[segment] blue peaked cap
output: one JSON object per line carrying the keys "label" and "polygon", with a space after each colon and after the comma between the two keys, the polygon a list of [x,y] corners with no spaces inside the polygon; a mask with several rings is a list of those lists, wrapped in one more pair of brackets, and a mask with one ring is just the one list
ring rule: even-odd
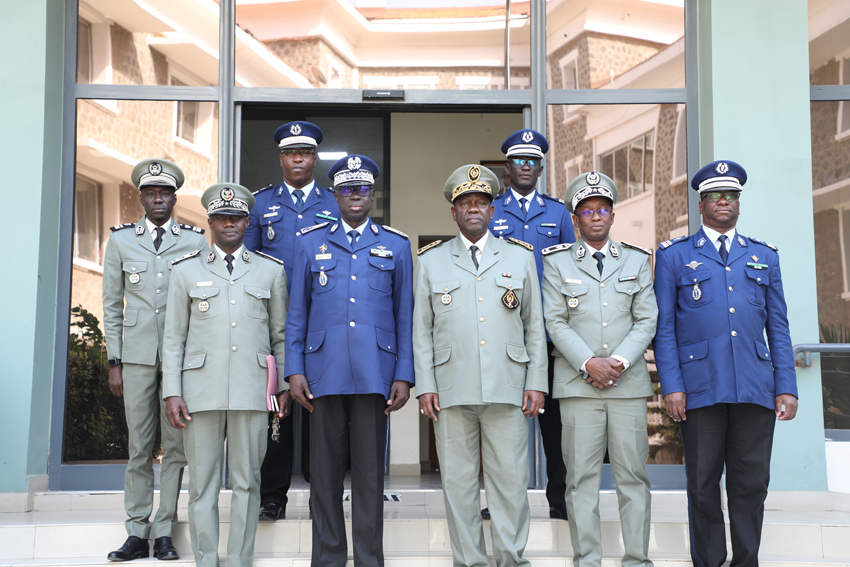
{"label": "blue peaked cap", "polygon": [[744,168],[736,162],[729,160],[719,160],[708,164],[699,170],[693,178],[691,182],[692,189],[697,190],[700,195],[706,192],[724,190],[742,191],[742,186],[747,182],[747,174]]}
{"label": "blue peaked cap", "polygon": [[379,176],[380,171],[376,163],[371,159],[365,156],[356,154],[352,154],[337,161],[331,168],[328,174],[329,179],[333,181],[334,188],[342,186],[353,185],[363,185],[365,184],[374,185],[374,180]]}
{"label": "blue peaked cap", "polygon": [[294,121],[281,126],[275,131],[274,136],[275,141],[281,149],[292,146],[307,146],[316,147],[323,141],[323,134],[320,128],[314,124],[304,121]]}
{"label": "blue peaked cap", "polygon": [[522,129],[515,132],[508,137],[501,146],[501,150],[507,157],[518,156],[526,156],[542,158],[548,152],[549,144],[545,137],[540,133],[532,129]]}

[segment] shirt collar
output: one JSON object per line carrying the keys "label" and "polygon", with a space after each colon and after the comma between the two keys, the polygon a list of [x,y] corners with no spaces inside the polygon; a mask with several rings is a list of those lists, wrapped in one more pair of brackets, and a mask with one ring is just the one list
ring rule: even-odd
{"label": "shirt collar", "polygon": [[585,241],[584,244],[587,245],[588,249],[593,250],[589,254],[591,257],[594,252],[601,252],[604,256],[608,256],[608,251],[610,244],[610,237],[603,246],[602,248],[598,250],[591,245]]}
{"label": "shirt collar", "polygon": [[[534,190],[526,196],[519,194],[516,190],[511,187],[511,191],[513,195],[515,200],[519,203],[522,198],[526,199],[530,204],[534,199],[537,194],[536,189]],[[530,205],[529,208],[530,211]]]}
{"label": "shirt collar", "polygon": [[725,233],[721,233],[704,225],[702,227],[705,234],[714,245],[716,249],[718,246],[718,238],[723,234],[727,236],[730,246],[736,235],[736,229],[733,227],[732,229]]}
{"label": "shirt collar", "polygon": [[346,235],[352,230],[357,230],[362,237],[365,230],[368,226],[371,221],[368,217],[366,221],[358,227],[354,228],[350,227],[343,219],[341,222],[342,228]]}
{"label": "shirt collar", "polygon": [[467,250],[469,252],[470,247],[474,245],[483,253],[489,234],[489,230],[484,236],[476,242],[472,242],[465,237],[461,232],[460,237],[462,242]]}
{"label": "shirt collar", "polygon": [[[226,253],[215,243],[213,247],[217,256],[224,260]],[[234,258],[234,266],[236,262],[241,262],[242,250],[244,248],[244,244],[242,247],[233,254]]]}
{"label": "shirt collar", "polygon": [[[309,184],[301,188],[304,194],[304,198],[305,202],[312,190],[315,186],[315,180],[312,180]],[[289,193],[292,198],[293,196],[293,192],[297,189],[284,181],[283,184]]]}
{"label": "shirt collar", "polygon": [[[145,219],[149,233],[155,241],[156,235],[155,229],[157,226],[145,215]],[[171,217],[161,226],[167,233],[169,229],[172,221]]]}

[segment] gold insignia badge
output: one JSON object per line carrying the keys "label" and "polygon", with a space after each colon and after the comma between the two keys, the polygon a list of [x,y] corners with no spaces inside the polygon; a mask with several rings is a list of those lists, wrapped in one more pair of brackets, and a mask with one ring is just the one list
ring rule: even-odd
{"label": "gold insignia badge", "polygon": [[320,251],[323,255],[327,250],[328,248],[326,244],[324,242],[319,248]]}
{"label": "gold insignia badge", "polygon": [[703,264],[700,262],[693,261],[688,264],[685,265],[693,270],[696,270],[696,268]]}
{"label": "gold insignia badge", "polygon": [[469,168],[468,173],[468,177],[469,181],[475,182],[480,178],[481,172],[479,166],[474,165]]}
{"label": "gold insignia badge", "polygon": [[513,290],[510,289],[505,292],[501,299],[504,306],[510,309],[516,309],[520,303]]}
{"label": "gold insignia badge", "polygon": [[752,255],[751,258],[752,258],[754,262],[758,262],[758,257],[756,255]]}

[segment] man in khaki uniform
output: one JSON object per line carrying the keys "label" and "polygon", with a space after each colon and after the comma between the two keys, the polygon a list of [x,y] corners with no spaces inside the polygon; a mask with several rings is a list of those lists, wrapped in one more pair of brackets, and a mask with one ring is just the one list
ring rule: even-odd
{"label": "man in khaki uniform", "polygon": [[[211,252],[195,251],[174,261],[169,299],[170,308],[165,328],[166,343],[163,360],[163,390],[170,425],[184,431],[185,450],[189,465],[189,516],[191,543],[196,564],[202,567],[218,567],[219,516],[218,505],[225,437],[228,441],[232,493],[227,555],[228,567],[251,567],[260,501],[260,469],[267,447],[268,410],[266,398],[270,355],[274,355],[278,376],[284,376],[284,331],[289,300],[283,263],[275,258],[245,249],[243,239],[254,197],[241,185],[223,183],[207,188],[202,198],[216,242]],[[278,415],[283,418],[290,409],[286,404]],[[281,389],[289,388],[281,379]]]}
{"label": "man in khaki uniform", "polygon": [[[140,200],[146,214],[137,222],[115,226],[106,247],[103,274],[103,298],[104,326],[110,370],[109,386],[114,395],[124,396],[129,458],[125,474],[125,500],[127,539],[122,547],[108,555],[109,561],[126,561],[149,556],[149,537],[154,537],[154,556],[160,559],[180,559],[172,541],[172,531],[177,522],[177,504],[185,461],[181,433],[166,426],[164,404],[160,395],[160,378],[166,305],[172,260],[191,251],[208,249],[202,229],[176,222],[170,217],[176,202],[176,191],[184,183],[184,174],[177,165],[167,160],[155,158],[142,161],[135,166],[131,175],[132,181],[140,190]],[[161,415],[163,455],[160,478],[160,505],[152,525],[150,521],[154,492],[154,476],[152,454],[158,411]]]}
{"label": "man in khaki uniform", "polygon": [[650,530],[650,483],[644,468],[649,453],[646,425],[646,397],[653,393],[644,353],[655,332],[658,313],[649,261],[651,251],[626,243],[616,243],[608,238],[619,193],[613,181],[602,173],[590,172],[574,179],[567,188],[565,203],[582,235],[576,244],[559,244],[542,250],[544,262],[543,294],[547,328],[555,348],[553,397],[561,400],[563,454],[567,471],[566,501],[575,564],[584,567],[600,567],[602,554],[599,509],[599,489],[605,451],[607,446],[618,495],[625,553],[621,564],[626,567],[653,565],[647,556]]}
{"label": "man in khaki uniform", "polygon": [[530,565],[522,556],[528,539],[530,519],[527,495],[528,420],[541,412],[547,385],[547,362],[546,341],[537,269],[531,245],[515,239],[500,240],[487,230],[498,180],[492,172],[477,165],[466,165],[453,172],[443,189],[461,233],[446,244],[439,241],[421,249],[414,287],[413,339],[415,376],[421,412],[435,421],[435,435],[455,566],[489,566],[484,540],[483,523],[479,510],[479,436],[483,450],[484,478],[491,518],[491,533],[496,566]]}

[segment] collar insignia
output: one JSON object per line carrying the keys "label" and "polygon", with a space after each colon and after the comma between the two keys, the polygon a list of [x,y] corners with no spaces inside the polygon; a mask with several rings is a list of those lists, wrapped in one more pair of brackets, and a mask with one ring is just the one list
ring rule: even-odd
{"label": "collar insignia", "polygon": [[610,249],[611,255],[614,259],[619,257],[619,252],[618,250],[612,242],[610,245]]}
{"label": "collar insignia", "polygon": [[370,225],[373,232],[373,233],[377,235],[379,232],[377,225],[373,224]]}
{"label": "collar insignia", "polygon": [[581,259],[585,257],[586,251],[584,247],[585,246],[580,246],[577,250],[576,257],[577,259]]}
{"label": "collar insignia", "polygon": [[536,198],[537,203],[541,206],[545,206],[544,203],[543,198],[538,195]]}
{"label": "collar insignia", "polygon": [[504,203],[506,207],[508,205],[512,202],[512,195],[509,194],[506,198]]}
{"label": "collar insignia", "polygon": [[215,253],[211,251],[210,252],[207,257],[207,262],[210,263],[214,262],[214,261],[216,258]]}
{"label": "collar insignia", "polygon": [[172,233],[176,236],[179,236],[180,234],[180,230],[179,226],[175,223],[172,223],[171,229]]}
{"label": "collar insignia", "polygon": [[330,232],[333,234],[337,230],[339,226],[338,224],[333,224],[330,230]]}
{"label": "collar insignia", "polygon": [[137,224],[135,231],[136,235],[143,235],[145,232],[145,228],[143,224],[139,224],[138,226]]}
{"label": "collar insignia", "polygon": [[701,237],[697,243],[697,247],[701,248],[702,247],[705,245],[706,241],[706,239]]}
{"label": "collar insignia", "polygon": [[739,235],[737,238],[739,245],[743,247],[746,247],[747,245],[744,239]]}
{"label": "collar insignia", "polygon": [[250,258],[249,254],[247,250],[245,250],[244,252],[243,250],[242,258],[243,262],[248,263],[250,263]]}

